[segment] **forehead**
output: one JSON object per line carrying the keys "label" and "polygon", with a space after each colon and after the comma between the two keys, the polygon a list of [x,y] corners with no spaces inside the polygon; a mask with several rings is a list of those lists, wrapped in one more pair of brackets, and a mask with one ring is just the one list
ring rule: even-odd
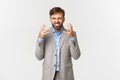
{"label": "forehead", "polygon": [[51,17],[63,17],[63,14],[61,13],[56,13],[50,16]]}

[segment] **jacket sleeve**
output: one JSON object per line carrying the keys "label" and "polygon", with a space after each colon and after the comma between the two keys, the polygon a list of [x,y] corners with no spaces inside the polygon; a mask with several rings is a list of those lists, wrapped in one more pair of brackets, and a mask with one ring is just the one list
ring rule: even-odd
{"label": "jacket sleeve", "polygon": [[70,51],[71,55],[75,60],[79,58],[81,54],[79,46],[77,40],[76,33],[74,31],[74,35],[75,39],[74,41],[70,41]]}
{"label": "jacket sleeve", "polygon": [[39,42],[39,41],[38,39],[36,45],[35,56],[36,56],[38,60],[42,60],[43,59],[45,54],[44,53],[44,42]]}

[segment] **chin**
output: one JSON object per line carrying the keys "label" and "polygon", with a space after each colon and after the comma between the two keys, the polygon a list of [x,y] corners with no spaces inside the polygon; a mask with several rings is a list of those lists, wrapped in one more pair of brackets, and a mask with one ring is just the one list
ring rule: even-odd
{"label": "chin", "polygon": [[56,27],[58,26],[54,27],[54,29],[59,31],[61,28],[62,27]]}

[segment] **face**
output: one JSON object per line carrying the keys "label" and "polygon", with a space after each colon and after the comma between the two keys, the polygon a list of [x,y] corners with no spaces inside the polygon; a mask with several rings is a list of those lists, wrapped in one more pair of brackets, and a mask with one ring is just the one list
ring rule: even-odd
{"label": "face", "polygon": [[50,16],[50,20],[53,26],[56,31],[59,31],[63,25],[64,19],[64,17],[62,13],[57,13],[55,14],[54,14]]}

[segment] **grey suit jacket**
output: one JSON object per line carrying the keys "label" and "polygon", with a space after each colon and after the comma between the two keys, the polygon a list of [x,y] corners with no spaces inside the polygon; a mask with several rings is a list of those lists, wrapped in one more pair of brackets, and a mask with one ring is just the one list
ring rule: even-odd
{"label": "grey suit jacket", "polygon": [[[75,59],[78,59],[79,58],[81,53],[80,52],[79,46],[78,46],[76,34],[75,35],[75,41],[73,42],[69,39],[68,35],[62,32],[62,34],[60,40],[60,76],[61,80],[74,80],[73,67],[71,56],[72,57]],[[44,40],[44,42],[39,43],[37,39],[36,51],[35,54],[38,60],[40,60],[44,59],[43,62],[43,73],[42,80],[53,80],[55,73],[56,55],[55,57],[56,51],[55,44],[52,31],[52,27],[51,29],[50,27],[49,32],[50,30],[49,34],[45,35]],[[64,28],[63,31],[65,30]]]}

